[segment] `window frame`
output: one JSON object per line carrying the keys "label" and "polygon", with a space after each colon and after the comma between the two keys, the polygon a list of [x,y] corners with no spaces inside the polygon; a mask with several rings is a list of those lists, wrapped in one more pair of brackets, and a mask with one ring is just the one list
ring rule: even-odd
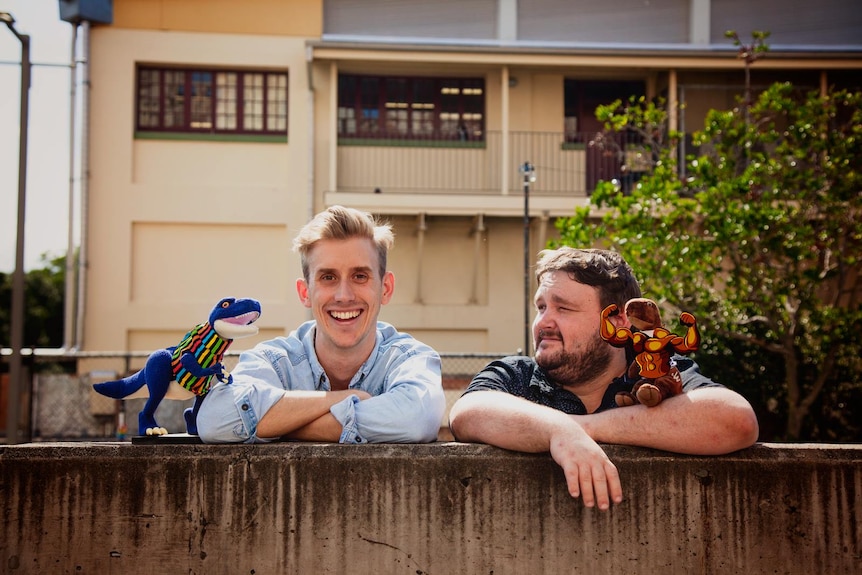
{"label": "window frame", "polygon": [[[279,142],[286,140],[289,128],[289,74],[288,70],[219,68],[138,64],[135,71],[135,112],[134,123],[136,137],[147,139],[163,137],[183,139],[232,139],[277,138]],[[260,80],[260,86],[249,87],[246,80]],[[174,94],[167,93],[171,87],[177,87]],[[175,101],[172,110],[170,104],[172,96]],[[255,114],[250,114],[250,107],[254,108]],[[178,116],[180,121],[170,121]]]}

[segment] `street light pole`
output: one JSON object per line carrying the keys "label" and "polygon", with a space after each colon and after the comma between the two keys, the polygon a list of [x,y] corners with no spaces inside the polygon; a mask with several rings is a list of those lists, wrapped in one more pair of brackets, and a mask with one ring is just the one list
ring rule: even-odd
{"label": "street light pole", "polygon": [[530,225],[529,212],[529,200],[530,184],[536,180],[534,166],[529,162],[525,162],[520,168],[523,178],[524,208],[523,220],[524,236],[524,261],[523,265],[524,277],[524,355],[530,355],[531,330],[530,327],[531,285],[529,272],[531,260],[529,250]]}
{"label": "street light pole", "polygon": [[21,69],[20,115],[17,219],[16,254],[16,262],[13,274],[11,319],[11,338],[12,354],[10,362],[10,375],[8,392],[6,444],[19,443],[21,392],[24,388],[22,379],[22,353],[24,329],[24,302],[25,288],[24,257],[24,233],[26,198],[26,173],[30,75],[30,39],[29,35],[19,33],[14,27],[15,19],[7,12],[0,12],[0,18],[22,44]]}

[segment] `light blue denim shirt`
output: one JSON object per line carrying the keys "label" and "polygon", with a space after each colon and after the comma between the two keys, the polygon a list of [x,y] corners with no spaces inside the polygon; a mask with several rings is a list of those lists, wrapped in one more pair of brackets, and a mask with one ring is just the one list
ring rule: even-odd
{"label": "light blue denim shirt", "polygon": [[[445,412],[445,397],[442,389],[440,357],[433,349],[384,322],[378,322],[375,348],[350,381],[349,388],[367,391],[373,397],[363,401],[351,395],[329,409],[342,426],[340,443],[414,443],[435,441]],[[273,404],[282,398],[285,390],[330,391],[330,383],[316,355],[314,347],[315,321],[308,321],[288,336],[266,341],[241,354],[236,368],[231,372],[233,383],[214,386],[204,401],[198,416],[198,430],[204,442],[259,442],[268,440],[257,437],[257,423]]]}

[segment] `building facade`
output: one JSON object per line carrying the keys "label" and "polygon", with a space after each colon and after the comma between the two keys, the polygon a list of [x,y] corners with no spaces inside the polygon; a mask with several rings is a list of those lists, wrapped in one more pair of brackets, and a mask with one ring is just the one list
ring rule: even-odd
{"label": "building facade", "polygon": [[[113,0],[113,23],[89,28],[88,171],[80,349],[89,350],[149,350],[164,346],[204,319],[217,299],[228,295],[256,297],[262,302],[261,334],[235,344],[239,349],[287,332],[309,316],[294,292],[300,264],[290,240],[312,214],[335,203],[367,210],[394,224],[397,241],[389,263],[396,276],[395,296],[380,316],[443,352],[509,353],[530,347],[524,336],[533,284],[525,266],[555,233],[554,220],[583,205],[597,180],[617,179],[624,185],[637,175],[637,146],[621,140],[613,153],[592,144],[600,127],[594,117],[595,106],[634,95],[665,98],[671,110],[671,127],[690,133],[702,127],[707,109],[732,107],[744,88],[744,65],[724,31],[733,29],[745,40],[756,30],[769,31],[770,52],[750,68],[753,89],[784,80],[815,91],[858,86],[862,59],[862,8],[857,0],[796,1],[792,0],[609,0],[599,3],[582,0],[244,0]],[[527,162],[534,167],[534,182],[522,170]]]}

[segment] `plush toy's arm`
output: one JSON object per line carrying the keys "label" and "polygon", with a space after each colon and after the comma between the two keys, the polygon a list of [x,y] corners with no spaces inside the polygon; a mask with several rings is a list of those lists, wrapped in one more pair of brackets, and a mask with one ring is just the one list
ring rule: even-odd
{"label": "plush toy's arm", "polygon": [[601,314],[600,333],[602,338],[612,345],[620,347],[626,344],[632,337],[632,332],[627,328],[617,328],[609,318],[619,314],[619,308],[614,304],[610,304],[603,310]]}
{"label": "plush toy's arm", "polygon": [[671,342],[671,346],[679,353],[685,354],[698,350],[701,340],[695,317],[690,312],[683,312],[680,316],[680,320],[682,324],[687,326],[686,333],[682,336],[675,337]]}
{"label": "plush toy's arm", "polygon": [[190,352],[186,352],[181,356],[180,361],[183,367],[190,373],[196,377],[201,378],[214,375],[221,376],[224,371],[224,367],[222,363],[218,362],[207,368],[202,367],[196,360],[194,354]]}

